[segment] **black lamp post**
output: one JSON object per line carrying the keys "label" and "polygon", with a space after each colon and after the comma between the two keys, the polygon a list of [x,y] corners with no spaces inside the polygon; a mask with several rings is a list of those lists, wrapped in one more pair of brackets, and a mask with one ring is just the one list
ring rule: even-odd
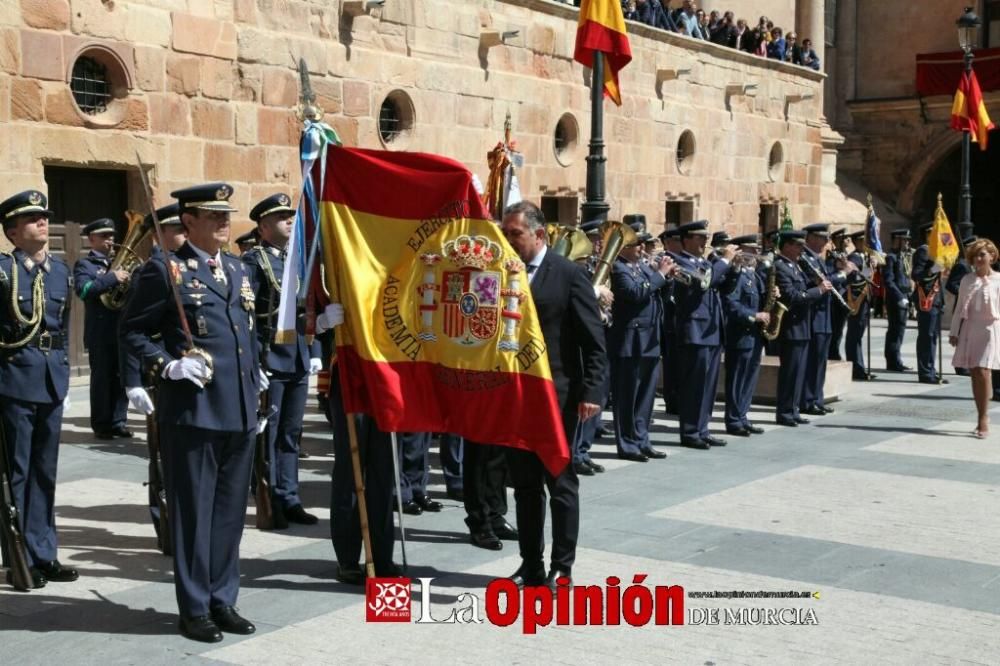
{"label": "black lamp post", "polygon": [[[970,180],[970,168],[971,134],[967,128],[963,133],[962,144],[962,157],[959,220],[959,239],[963,238],[973,233],[973,224],[971,214],[972,198]],[[972,7],[966,7],[965,12],[956,22],[959,38],[959,43],[964,53],[964,70],[967,77],[972,72],[973,50],[977,43],[981,20],[974,12]]]}
{"label": "black lamp post", "polygon": [[603,138],[604,72],[605,62],[604,53],[595,50],[593,60],[591,91],[592,95],[591,104],[592,112],[591,133],[586,173],[586,200],[581,207],[581,225],[595,221],[602,222],[606,220],[610,206],[605,199],[605,172],[606,158],[604,154],[605,143]]}

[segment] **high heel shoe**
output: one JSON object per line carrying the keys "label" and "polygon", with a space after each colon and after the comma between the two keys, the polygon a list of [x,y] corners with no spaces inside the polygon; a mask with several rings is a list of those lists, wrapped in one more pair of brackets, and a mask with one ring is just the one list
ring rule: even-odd
{"label": "high heel shoe", "polygon": [[978,439],[985,439],[988,435],[990,431],[985,431],[977,429],[971,433]]}

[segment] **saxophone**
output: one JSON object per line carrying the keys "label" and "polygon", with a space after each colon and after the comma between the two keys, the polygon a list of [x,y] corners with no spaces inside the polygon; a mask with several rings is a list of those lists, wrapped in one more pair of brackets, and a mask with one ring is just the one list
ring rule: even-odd
{"label": "saxophone", "polygon": [[783,317],[788,310],[787,306],[780,301],[775,293],[776,289],[776,262],[772,261],[769,267],[767,281],[765,302],[762,310],[770,314],[770,323],[762,327],[761,335],[768,341],[773,341],[779,336]]}

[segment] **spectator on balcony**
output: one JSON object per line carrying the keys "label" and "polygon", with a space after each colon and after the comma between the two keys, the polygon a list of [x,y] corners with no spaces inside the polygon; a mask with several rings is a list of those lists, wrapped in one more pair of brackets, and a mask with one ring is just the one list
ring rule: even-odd
{"label": "spectator on balcony", "polygon": [[694,8],[694,4],[692,0],[684,0],[681,13],[679,15],[678,25],[682,34],[698,39],[703,39],[699,24],[698,18]]}
{"label": "spectator on balcony", "polygon": [[794,64],[798,64],[812,69],[818,71],[820,70],[820,59],[812,47],[812,43],[810,39],[804,39],[800,47],[796,47],[793,51],[792,60]]}
{"label": "spectator on balcony", "polygon": [[[801,50],[797,40],[797,33],[793,32],[789,32],[785,37],[786,43],[784,58],[784,61],[789,62],[794,62],[794,58],[796,51]],[[793,64],[800,64],[798,61]]]}
{"label": "spectator on balcony", "polygon": [[710,40],[714,43],[725,46],[732,46],[735,40],[736,29],[732,12],[727,12],[718,22],[711,33]]}
{"label": "spectator on balcony", "polygon": [[783,35],[783,30],[779,27],[775,27],[771,32],[771,39],[767,46],[767,58],[784,61],[786,57],[786,49],[787,43]]}
{"label": "spectator on balcony", "polygon": [[738,19],[735,27],[729,34],[729,40],[728,45],[732,48],[749,53],[754,53],[757,44],[757,40],[744,19]]}
{"label": "spectator on balcony", "polygon": [[709,16],[701,9],[696,10],[696,17],[698,22],[699,30],[701,34],[701,39],[709,41],[711,32]]}
{"label": "spectator on balcony", "polygon": [[670,32],[678,32],[678,27],[675,21],[673,20],[669,6],[670,0],[649,0],[648,5],[648,13],[644,22],[651,26]]}

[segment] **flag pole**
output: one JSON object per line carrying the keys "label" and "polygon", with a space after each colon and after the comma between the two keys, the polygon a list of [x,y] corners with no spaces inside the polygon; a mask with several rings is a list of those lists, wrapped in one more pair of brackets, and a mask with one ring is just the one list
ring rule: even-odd
{"label": "flag pole", "polygon": [[605,168],[607,159],[604,153],[605,142],[603,136],[603,109],[605,57],[603,52],[595,51],[593,57],[591,92],[591,133],[586,173],[586,200],[581,207],[581,225],[595,221],[601,222],[606,221],[610,206],[605,199]]}
{"label": "flag pole", "polygon": [[351,413],[346,415],[355,488],[356,493],[360,528],[365,556],[365,569],[367,577],[375,578],[375,571],[373,559],[371,537],[368,519],[368,515],[364,481],[362,476],[359,447],[355,421],[355,414]]}
{"label": "flag pole", "polygon": [[401,547],[402,567],[405,574],[408,566],[406,551],[406,541],[404,521],[404,516],[401,497],[401,487],[399,461],[398,436],[396,432],[390,433],[394,475],[395,481],[397,512],[399,521],[401,541]]}
{"label": "flag pole", "polygon": [[[959,219],[958,225],[959,231],[957,238],[960,250],[962,246],[962,238],[972,233],[973,225],[971,214],[971,207],[972,199],[970,178],[971,166],[971,127],[967,124],[962,133],[961,175]],[[974,54],[971,47],[964,49],[964,75],[967,81],[971,81]]]}

